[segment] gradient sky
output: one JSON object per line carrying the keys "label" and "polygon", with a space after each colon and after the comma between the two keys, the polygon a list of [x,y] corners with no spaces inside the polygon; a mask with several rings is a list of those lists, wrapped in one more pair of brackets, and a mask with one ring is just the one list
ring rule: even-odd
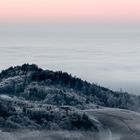
{"label": "gradient sky", "polygon": [[106,21],[140,21],[140,0],[0,0],[0,22],[7,21],[53,21],[57,20],[64,21],[68,20],[73,21],[99,21],[97,20]]}

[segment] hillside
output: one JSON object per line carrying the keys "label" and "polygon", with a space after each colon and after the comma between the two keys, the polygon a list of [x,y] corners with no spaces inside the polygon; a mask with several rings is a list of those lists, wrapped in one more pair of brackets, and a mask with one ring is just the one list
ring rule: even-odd
{"label": "hillside", "polygon": [[59,106],[66,105],[72,106],[76,107],[80,109],[90,108],[103,106],[105,107],[109,107],[125,109],[131,110],[139,112],[140,102],[140,97],[126,93],[115,92],[106,88],[97,85],[93,83],[93,84],[89,83],[71,75],[65,72],[59,71],[55,72],[48,70],[44,70],[35,65],[33,65],[25,64],[21,66],[11,67],[7,70],[3,70],[0,74],[0,94],[4,94],[8,95],[12,97],[14,96],[26,99],[27,100],[36,101],[40,101],[41,103],[55,105]]}
{"label": "hillside", "polygon": [[25,140],[39,139],[60,140],[85,140],[83,139],[92,140],[139,140],[140,130],[139,124],[140,122],[140,114],[134,112],[140,112],[139,108],[140,106],[140,97],[120,92],[115,92],[106,88],[93,84],[89,83],[78,78],[74,77],[70,74],[61,72],[62,71],[55,72],[48,70],[44,70],[35,65],[25,64],[21,66],[11,67],[7,70],[3,70],[0,74],[0,139],[7,140]]}

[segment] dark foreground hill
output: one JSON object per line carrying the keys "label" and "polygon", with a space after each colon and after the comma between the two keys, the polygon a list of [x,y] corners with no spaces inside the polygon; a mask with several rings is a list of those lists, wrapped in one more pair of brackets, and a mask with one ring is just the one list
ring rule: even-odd
{"label": "dark foreground hill", "polygon": [[98,130],[96,124],[85,114],[77,110],[91,109],[96,108],[109,107],[127,109],[137,111],[139,111],[140,103],[140,98],[137,96],[127,94],[129,93],[124,93],[114,92],[110,90],[87,82],[75,77],[73,77],[67,73],[64,73],[60,71],[56,72],[45,70],[39,68],[35,65],[25,64],[21,66],[11,67],[9,69],[5,70],[0,73],[0,124],[1,128],[29,128],[36,129],[40,128],[51,129],[63,129],[72,130],[76,129],[81,130]]}

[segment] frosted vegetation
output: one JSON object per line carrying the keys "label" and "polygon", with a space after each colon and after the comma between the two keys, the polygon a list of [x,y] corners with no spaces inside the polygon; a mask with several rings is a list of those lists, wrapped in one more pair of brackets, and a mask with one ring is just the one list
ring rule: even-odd
{"label": "frosted vegetation", "polygon": [[38,129],[57,130],[62,130],[60,129],[67,130],[98,130],[96,126],[92,120],[90,120],[88,116],[84,113],[75,110],[68,107],[62,106],[64,107],[58,107],[51,105],[49,105],[34,101],[31,102],[20,99],[15,97],[13,98],[4,95],[0,95],[0,114],[1,112],[0,119],[0,127],[3,129],[11,130],[12,129],[28,129],[26,128],[33,129]]}
{"label": "frosted vegetation", "polygon": [[48,104],[60,106],[64,105],[68,105],[76,107],[82,109],[86,108],[90,106],[97,105],[97,107],[101,106],[108,107],[127,109],[139,112],[140,102],[140,96],[131,95],[125,92],[115,92],[108,89],[95,84],[91,84],[86,81],[82,81],[81,79],[74,77],[73,77],[67,73],[63,73],[62,71],[55,72],[47,70],[43,70],[39,68],[35,65],[31,65],[25,64],[24,65],[10,68],[1,72],[0,77],[0,94],[4,94],[8,95],[12,97],[16,96],[31,101],[37,101],[44,104]]}
{"label": "frosted vegetation", "polygon": [[[137,121],[128,122],[132,128],[139,133],[140,128],[136,125],[140,123],[139,119],[139,114],[134,114],[131,112],[125,110],[123,111],[118,109],[114,114],[105,114],[108,112],[112,112],[112,110],[107,110],[107,108],[116,108],[125,109],[133,111],[140,112],[139,108],[140,106],[140,97],[126,93],[119,92],[115,92],[108,89],[95,84],[92,84],[70,75],[61,71],[55,72],[47,70],[43,70],[34,65],[25,64],[21,66],[11,67],[9,69],[5,70],[0,73],[0,126],[1,130],[7,132],[0,132],[0,139],[6,139],[8,136],[14,139],[28,139],[28,135],[33,139],[37,139],[37,136],[34,138],[35,134],[41,135],[45,138],[56,140],[59,139],[71,140],[70,138],[77,140],[87,139],[91,140],[91,138],[97,140],[105,137],[109,140],[119,140],[118,135],[114,137],[112,133],[113,131],[119,133],[115,130],[121,130],[124,126],[124,134],[133,134],[132,130],[126,131],[128,128],[121,117],[122,114],[125,118],[132,121],[135,117]],[[27,134],[27,135],[22,136],[22,131]],[[49,133],[44,133],[45,130]],[[33,131],[28,132],[29,129]],[[19,134],[17,130],[20,130]],[[76,134],[78,136],[76,139]],[[129,117],[132,115],[132,118]],[[115,117],[111,116],[114,115]],[[65,135],[61,134],[64,133]]]}

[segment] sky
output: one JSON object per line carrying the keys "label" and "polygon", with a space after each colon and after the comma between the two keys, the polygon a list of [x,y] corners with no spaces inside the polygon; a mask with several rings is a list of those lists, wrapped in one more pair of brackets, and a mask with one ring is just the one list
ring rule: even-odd
{"label": "sky", "polygon": [[[140,80],[137,75],[140,75],[140,67],[139,63],[140,57],[140,8],[140,0],[0,0],[0,57],[2,61],[0,63],[0,68],[6,68],[18,64],[20,65],[26,62],[35,63],[44,68],[48,68],[54,70],[59,70],[66,71],[87,80],[97,82],[106,87],[117,90],[121,88],[139,93],[140,89],[139,86]],[[62,22],[62,24],[58,24],[58,22]],[[70,23],[74,21],[74,25]],[[84,61],[86,65],[82,65]]]}
{"label": "sky", "polygon": [[22,21],[140,21],[140,0],[0,0],[0,22],[11,21],[9,22]]}

